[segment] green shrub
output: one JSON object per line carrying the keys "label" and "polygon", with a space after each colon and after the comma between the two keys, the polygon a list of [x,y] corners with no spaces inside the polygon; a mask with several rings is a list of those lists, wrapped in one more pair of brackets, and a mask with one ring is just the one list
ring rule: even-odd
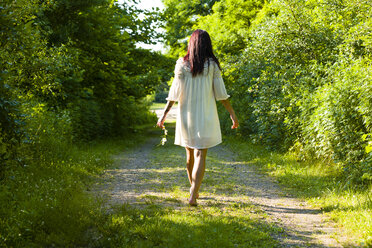
{"label": "green shrub", "polygon": [[[270,149],[297,151],[298,159],[308,159],[317,158],[333,163],[340,163],[344,168],[344,183],[356,185],[369,184],[371,176],[370,153],[371,131],[371,62],[372,40],[370,36],[371,28],[371,21],[368,17],[372,7],[365,1],[356,2],[352,0],[341,3],[332,1],[318,1],[306,2],[293,0],[267,2],[251,23],[251,27],[245,38],[249,41],[241,55],[225,58],[227,60],[225,74],[227,88],[232,95],[232,100],[240,121],[241,127],[238,133],[256,143],[263,143]],[[222,125],[225,129],[229,129],[228,118],[224,118]]]}
{"label": "green shrub", "polygon": [[371,126],[372,106],[372,82],[370,76],[372,72],[371,61],[360,59],[349,61],[345,60],[335,65],[329,71],[329,82],[315,92],[306,99],[307,103],[302,106],[303,129],[302,133],[303,137],[301,141],[305,150],[311,151],[310,153],[315,154],[319,158],[329,158],[333,161],[343,164],[345,169],[345,175],[347,175],[347,182],[351,182],[359,184],[371,182],[369,176],[371,171],[371,167],[368,163],[370,156],[367,151],[367,146],[371,140],[372,124]]}
{"label": "green shrub", "polygon": [[0,183],[0,243],[8,247],[72,246],[79,245],[83,246],[90,242],[85,236],[86,231],[94,222],[98,207],[87,195],[85,190],[93,175],[102,171],[112,161],[109,157],[109,151],[97,149],[87,149],[74,145],[72,141],[71,122],[66,111],[58,114],[46,110],[45,106],[41,104],[30,103],[22,105],[27,108],[27,116],[24,127],[25,134],[23,142],[18,146],[17,157],[20,163],[7,167],[4,172],[4,176]]}

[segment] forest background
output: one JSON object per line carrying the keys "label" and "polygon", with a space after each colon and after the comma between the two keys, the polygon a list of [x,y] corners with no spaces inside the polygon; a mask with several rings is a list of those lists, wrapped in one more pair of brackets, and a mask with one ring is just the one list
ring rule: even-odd
{"label": "forest background", "polygon": [[[79,202],[74,202],[74,196],[81,195],[88,180],[86,176],[103,170],[110,160],[102,147],[95,150],[87,147],[104,141],[121,139],[128,140],[143,126],[156,122],[156,117],[147,110],[151,102],[164,100],[171,82],[175,60],[184,55],[187,48],[187,39],[195,28],[206,29],[211,36],[215,52],[221,63],[226,86],[229,92],[241,126],[237,133],[232,133],[226,112],[220,114],[225,134],[238,136],[254,143],[264,144],[268,150],[295,153],[298,160],[322,160],[325,166],[332,166],[341,172],[336,180],[340,187],[368,191],[372,182],[372,3],[368,0],[265,0],[186,1],[164,0],[165,10],[146,11],[136,8],[135,1],[119,4],[114,1],[100,0],[51,0],[47,1],[25,0],[16,1],[4,0],[0,7],[0,129],[1,231],[0,241],[8,245],[22,244],[27,241],[49,243],[66,230],[51,231],[53,223],[63,222],[64,217],[81,219],[86,207]],[[163,41],[168,47],[166,54],[137,47],[138,42],[151,43]],[[49,215],[53,216],[45,232],[39,216]],[[160,25],[166,30],[164,34],[154,31]],[[86,223],[82,222],[76,225],[84,230]],[[70,233],[68,237],[75,243],[74,234]],[[76,174],[82,181],[76,183]]]}

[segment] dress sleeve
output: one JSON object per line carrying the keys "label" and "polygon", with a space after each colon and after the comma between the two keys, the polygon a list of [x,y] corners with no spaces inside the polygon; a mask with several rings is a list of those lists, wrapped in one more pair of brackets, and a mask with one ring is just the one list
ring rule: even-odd
{"label": "dress sleeve", "polygon": [[171,86],[169,92],[168,97],[165,99],[168,101],[179,101],[179,99],[181,91],[181,80],[183,80],[184,74],[183,75],[182,64],[182,58],[181,58],[179,59],[178,59],[176,64],[174,74],[174,78]]}
{"label": "dress sleeve", "polygon": [[221,73],[221,72],[217,64],[216,63],[214,67],[213,80],[213,87],[215,99],[218,101],[221,100],[225,100],[231,96],[227,94],[223,79]]}

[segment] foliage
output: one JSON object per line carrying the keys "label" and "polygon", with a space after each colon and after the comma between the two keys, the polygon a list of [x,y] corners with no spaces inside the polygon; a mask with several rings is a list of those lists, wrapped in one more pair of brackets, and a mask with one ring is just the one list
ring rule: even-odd
{"label": "foliage", "polygon": [[[120,4],[106,0],[84,1],[59,0],[50,2],[28,1],[5,1],[1,7],[0,55],[1,61],[0,82],[1,100],[0,112],[1,119],[0,156],[2,165],[21,161],[22,154],[17,154],[18,148],[27,147],[33,141],[27,127],[40,119],[27,116],[33,106],[39,106],[48,117],[50,111],[58,115],[63,112],[71,129],[70,136],[75,142],[87,141],[110,136],[124,136],[136,127],[153,118],[148,115],[147,107],[143,102],[143,98],[154,91],[156,87],[168,77],[169,71],[167,67],[170,59],[160,54],[136,47],[138,42],[151,43],[156,35],[154,29],[157,13],[140,10],[127,2]],[[142,20],[137,17],[143,15]]]}
{"label": "foliage", "polygon": [[[366,35],[355,35],[355,27],[362,27],[360,33],[368,32],[362,23],[369,23],[368,15],[370,7],[365,1],[358,5],[350,3],[333,8],[334,2],[326,2],[324,8],[319,8],[319,2],[274,1],[265,6],[255,21],[252,31],[252,43],[248,45],[241,59],[241,66],[235,76],[237,84],[231,84],[232,90],[242,97],[243,104],[251,107],[247,117],[243,113],[243,126],[250,126],[248,134],[257,142],[263,142],[272,147],[285,150],[291,147],[299,152],[300,158],[312,157],[315,152],[317,158],[326,158],[344,165],[346,178],[345,183],[369,184],[370,160],[366,150],[371,134],[370,118],[371,114],[369,105],[371,92],[369,41]],[[350,37],[359,37],[353,42]],[[366,45],[357,45],[358,41]],[[341,17],[344,22],[337,22]],[[240,79],[238,73],[243,75]]]}
{"label": "foliage", "polygon": [[[198,16],[192,28],[201,27],[211,33],[217,52],[223,60],[225,81],[241,123],[241,127],[238,134],[255,142],[265,144],[269,150],[296,151],[299,159],[308,159],[314,157],[343,165],[345,178],[342,183],[357,185],[367,185],[371,183],[371,101],[371,22],[372,5],[366,0],[350,0],[346,1],[324,0],[301,1],[295,0],[276,0],[268,2],[250,1],[223,1],[214,3],[210,13]],[[229,128],[227,116],[221,115],[226,117],[222,122],[222,127]],[[168,25],[177,28],[176,22],[168,21]],[[183,13],[191,18],[193,14]],[[178,5],[184,6],[186,2]]]}
{"label": "foliage", "polygon": [[28,131],[32,136],[33,144],[27,149],[22,149],[24,163],[22,167],[18,166],[6,170],[0,186],[0,245],[6,247],[48,247],[52,246],[65,247],[86,247],[92,245],[97,238],[89,232],[94,226],[103,225],[104,214],[101,208],[100,201],[91,196],[87,192],[95,178],[113,162],[111,156],[116,153],[124,147],[128,148],[141,142],[141,136],[130,136],[126,139],[106,141],[88,145],[84,144],[77,146],[69,139],[70,128],[67,114],[43,113],[41,106],[34,106],[33,118],[37,118],[41,125],[30,126]]}
{"label": "foliage", "polygon": [[157,54],[159,53],[153,53],[153,56],[147,61],[144,63],[148,63],[151,65],[153,61],[157,61],[156,65],[153,65],[153,67],[150,72],[152,77],[151,80],[152,80],[159,83],[158,84],[155,88],[154,93],[153,92],[154,97],[153,101],[158,103],[162,102],[166,102],[165,98],[166,98],[168,94],[169,88],[168,81],[172,78],[174,70],[174,60],[171,56],[167,55]]}
{"label": "foliage", "polygon": [[[4,0],[0,7],[0,200],[0,240],[8,246],[54,246],[91,245],[86,229],[103,223],[118,236],[112,237],[102,229],[103,236],[113,240],[99,241],[109,245],[122,241],[122,230],[127,231],[127,223],[120,222],[121,218],[136,219],[144,213],[149,218],[134,228],[142,229],[142,224],[178,226],[148,212],[141,213],[125,209],[112,219],[94,214],[96,207],[84,193],[90,177],[99,172],[111,162],[104,148],[83,150],[84,142],[113,137],[123,137],[130,141],[130,133],[137,131],[135,127],[155,120],[148,112],[145,97],[152,93],[158,98],[169,89],[166,83],[172,74],[175,59],[186,52],[187,39],[195,28],[208,29],[224,69],[224,78],[241,125],[237,134],[256,143],[261,143],[271,150],[289,151],[294,160],[322,159],[324,163],[318,168],[284,167],[270,162],[267,166],[283,179],[295,178],[294,184],[313,187],[315,181],[326,188],[336,184],[342,190],[353,188],[369,189],[372,179],[372,82],[371,78],[372,48],[372,7],[369,0],[282,0],[218,1],[214,0],[192,1],[163,0],[166,10],[162,13],[139,10],[127,0],[122,5],[110,0],[79,1],[65,0],[50,1],[22,0],[18,1]],[[160,36],[154,32],[155,25],[160,25],[160,17],[166,30],[164,41],[170,48],[168,56],[136,47],[138,43],[152,43]],[[326,182],[331,177],[321,175],[314,181],[298,177],[300,172],[315,173],[323,168],[335,176],[330,185]],[[152,244],[158,244],[157,235],[166,238],[161,232],[150,233],[143,229],[141,235],[150,235]],[[129,244],[137,244],[139,234],[131,229]],[[226,130],[231,126],[225,112],[221,124]],[[332,209],[333,200],[326,201],[325,209]],[[166,219],[174,213],[163,213]],[[366,199],[365,210],[371,206]],[[356,209],[346,204],[345,209]],[[345,217],[346,226],[351,221]],[[214,222],[211,227],[219,226]]]}
{"label": "foliage", "polygon": [[344,164],[345,174],[348,178],[348,183],[354,183],[359,184],[366,183],[371,180],[371,158],[367,146],[371,141],[372,89],[372,85],[369,78],[371,74],[371,65],[369,61],[360,59],[349,62],[341,61],[329,69],[329,78],[330,82],[317,89],[306,101],[302,106],[303,136],[301,142],[304,146],[301,151],[306,154],[303,150],[307,150],[307,154],[312,154],[319,158],[331,158],[336,162]]}
{"label": "foliage", "polygon": [[[9,160],[13,160],[16,155],[14,149],[18,144],[20,140],[20,118],[19,113],[17,109],[18,102],[12,97],[8,85],[0,85],[0,121],[0,130],[1,134],[0,141],[0,162],[4,163]],[[4,164],[0,166],[0,174],[2,171]],[[2,177],[1,173],[0,178]]]}
{"label": "foliage", "polygon": [[167,0],[162,0],[165,7],[165,9],[162,14],[163,25],[166,32],[164,35],[164,43],[168,46],[170,50],[168,52],[172,57],[177,58],[185,55],[187,48],[187,44],[188,38],[194,30],[193,31],[194,26],[197,22],[200,16],[204,16],[211,13],[211,9],[215,2],[218,2],[218,0],[205,0],[199,1],[195,0],[189,1]]}
{"label": "foliage", "polygon": [[[39,119],[40,126],[33,127],[28,131],[33,134],[35,142],[32,150],[23,152],[29,156],[24,167],[17,167],[12,170],[7,170],[3,182],[0,186],[0,242],[3,246],[14,247],[38,247],[42,246],[75,247],[124,247],[133,246],[152,247],[156,245],[174,247],[177,243],[189,248],[191,242],[194,246],[213,247],[221,245],[225,247],[245,247],[248,242],[253,247],[277,247],[277,242],[269,234],[282,234],[283,230],[277,226],[266,223],[264,213],[248,202],[248,198],[242,196],[242,202],[223,201],[209,204],[201,211],[193,211],[181,201],[188,193],[178,190],[178,185],[188,185],[187,177],[179,169],[180,156],[168,156],[170,148],[173,155],[181,148],[165,143],[166,148],[156,146],[153,157],[157,158],[147,163],[148,171],[154,170],[158,173],[144,173],[157,180],[148,180],[150,187],[169,191],[174,197],[161,198],[168,204],[180,204],[181,212],[162,207],[155,203],[156,195],[143,195],[146,205],[136,209],[125,204],[112,207],[110,213],[102,205],[102,199],[92,197],[85,191],[92,189],[92,182],[97,182],[97,178],[103,170],[112,166],[112,154],[135,147],[154,134],[154,130],[130,136],[126,139],[101,141],[94,145],[75,145],[65,138],[55,139],[56,134],[60,133],[59,138],[70,133],[71,127],[66,126],[68,115],[46,117],[47,113],[43,113],[41,106],[34,106],[32,116]],[[235,170],[221,167],[220,164],[225,162],[214,159],[210,167],[211,172],[220,174],[220,176],[206,175],[206,179],[216,183],[207,183],[212,186],[203,190],[216,194],[235,194],[236,179],[232,176],[225,180],[225,173],[234,174]],[[174,139],[174,124],[169,135]],[[176,177],[173,173],[168,173],[172,169],[179,172]],[[190,236],[180,234],[188,232]],[[206,232],[210,238],[205,238]]]}
{"label": "foliage", "polygon": [[[151,63],[152,59],[161,61],[162,57],[145,50],[136,48],[136,42],[150,42],[152,18],[147,18],[142,21],[137,20],[138,15],[143,12],[126,4],[122,6],[112,5],[105,1],[85,2],[77,2],[61,1],[54,6],[47,8],[39,20],[44,24],[43,28],[48,32],[48,43],[56,45],[72,40],[71,49],[79,51],[78,66],[83,71],[83,75],[79,83],[65,81],[65,85],[72,93],[68,92],[68,96],[78,95],[77,101],[68,101],[74,123],[74,133],[76,138],[86,140],[113,135],[120,135],[133,126],[135,118],[135,113],[139,113],[143,110],[137,107],[144,96],[150,93],[159,82],[153,75],[156,71],[156,64]],[[62,18],[67,22],[61,22]]]}
{"label": "foliage", "polygon": [[[170,60],[160,54],[138,48],[136,44],[140,42],[151,43],[154,34],[155,13],[142,11],[126,2],[121,5],[107,0],[83,1],[60,0],[56,1],[18,1],[4,0],[0,7],[0,169],[0,246],[18,247],[61,246],[84,246],[90,242],[91,237],[83,236],[94,223],[99,206],[87,196],[85,190],[92,176],[100,172],[111,162],[109,144],[99,148],[88,146],[87,141],[94,142],[111,137],[118,137],[131,143],[131,132],[136,132],[139,125],[155,121],[143,99],[167,76],[163,68],[158,68],[156,61],[162,66]],[[143,19],[137,19],[140,14],[144,15]]]}
{"label": "foliage", "polygon": [[195,29],[200,28],[208,31],[213,41],[213,45],[218,54],[221,58],[230,55],[236,55],[241,53],[247,46],[251,37],[250,36],[249,31],[251,24],[257,13],[263,6],[264,0],[253,0],[249,1],[243,0],[227,0],[217,2],[213,5],[211,13],[209,15],[199,16],[197,23],[192,27]]}

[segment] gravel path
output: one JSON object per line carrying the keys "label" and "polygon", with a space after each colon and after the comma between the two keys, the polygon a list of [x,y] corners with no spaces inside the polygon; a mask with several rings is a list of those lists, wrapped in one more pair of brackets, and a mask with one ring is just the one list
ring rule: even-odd
{"label": "gravel path", "polygon": [[105,174],[103,178],[103,183],[98,191],[103,192],[105,196],[109,196],[108,201],[108,205],[112,204],[133,203],[140,201],[141,195],[144,193],[152,193],[152,182],[146,182],[145,178],[148,178],[150,173],[148,165],[150,164],[150,153],[155,145],[159,144],[159,139],[155,139],[153,138],[141,147],[136,150],[122,153],[114,157],[115,162],[118,166],[118,168],[106,170]]}
{"label": "gravel path", "polygon": [[[206,172],[206,179],[217,167],[227,171],[229,179],[236,181],[236,187],[231,194],[210,194],[205,198],[206,193],[201,192],[201,198],[198,202],[200,206],[216,203],[221,204],[230,202],[246,202],[256,205],[267,214],[267,221],[276,224],[284,229],[284,234],[273,234],[274,238],[278,239],[283,247],[342,247],[331,235],[338,230],[329,225],[320,210],[311,207],[303,201],[289,196],[284,193],[273,179],[257,172],[254,167],[237,159],[237,155],[224,146],[220,145],[208,151],[208,160],[212,160],[213,166],[212,171]],[[173,196],[165,190],[161,190],[161,186],[166,188],[180,178],[186,178],[185,168],[180,168],[172,172],[163,171],[158,167],[165,161],[160,161],[157,165],[152,161],[151,152],[158,143],[160,138],[152,138],[137,150],[129,151],[120,154],[115,157],[118,168],[107,170],[99,191],[108,197],[108,204],[120,204],[127,203],[138,206],[149,200],[149,195],[155,198],[169,199]],[[185,202],[175,200],[171,202],[163,201],[159,203],[179,209],[185,206]],[[167,180],[160,180],[159,174],[164,174],[168,173],[173,180],[167,185]],[[216,186],[206,184],[202,186],[207,191]],[[187,192],[188,188],[184,187],[180,189]]]}
{"label": "gravel path", "polygon": [[[172,107],[168,113],[167,116],[167,121],[175,121],[177,116],[177,107]],[[151,111],[155,113],[156,113],[156,114],[159,118],[163,113],[163,109],[155,109]]]}
{"label": "gravel path", "polygon": [[213,156],[220,158],[224,162],[225,166],[232,166],[235,170],[236,181],[241,185],[245,185],[248,189],[244,193],[254,205],[258,206],[268,214],[270,221],[284,228],[286,235],[277,237],[285,247],[342,247],[336,240],[330,237],[338,230],[332,226],[322,214],[320,210],[312,208],[305,202],[290,196],[282,191],[279,185],[271,178],[257,172],[254,167],[247,164],[236,159],[237,156],[224,146],[219,146],[215,149],[211,150]]}
{"label": "gravel path", "polygon": [[[266,221],[281,227],[285,231],[281,234],[273,234],[274,238],[280,241],[282,247],[342,247],[332,236],[339,230],[331,226],[319,209],[314,209],[305,202],[284,193],[279,184],[271,178],[260,173],[252,166],[246,162],[239,161],[237,154],[222,145],[208,150],[206,175],[201,190],[201,196],[198,202],[201,207],[213,204],[249,203],[254,205],[266,213]],[[186,169],[178,166],[171,170],[165,166],[172,163],[184,164],[184,150],[177,150],[175,155],[171,154],[162,161],[154,161],[152,152],[159,142],[159,138],[149,138],[146,144],[137,149],[124,152],[115,157],[117,168],[107,170],[97,191],[107,197],[107,205],[127,203],[139,207],[150,199],[152,203],[158,199],[163,199],[155,203],[170,206],[175,209],[182,209],[186,204],[185,199],[181,200],[171,193],[170,188],[175,185],[185,185]],[[224,189],[218,188],[219,183],[210,183],[216,178],[222,182],[229,181],[231,185],[236,186],[228,192]],[[187,186],[180,186],[180,191],[188,192]],[[168,119],[175,119],[174,108]],[[157,115],[162,114],[162,110],[158,110]],[[175,153],[171,148],[168,153]]]}

